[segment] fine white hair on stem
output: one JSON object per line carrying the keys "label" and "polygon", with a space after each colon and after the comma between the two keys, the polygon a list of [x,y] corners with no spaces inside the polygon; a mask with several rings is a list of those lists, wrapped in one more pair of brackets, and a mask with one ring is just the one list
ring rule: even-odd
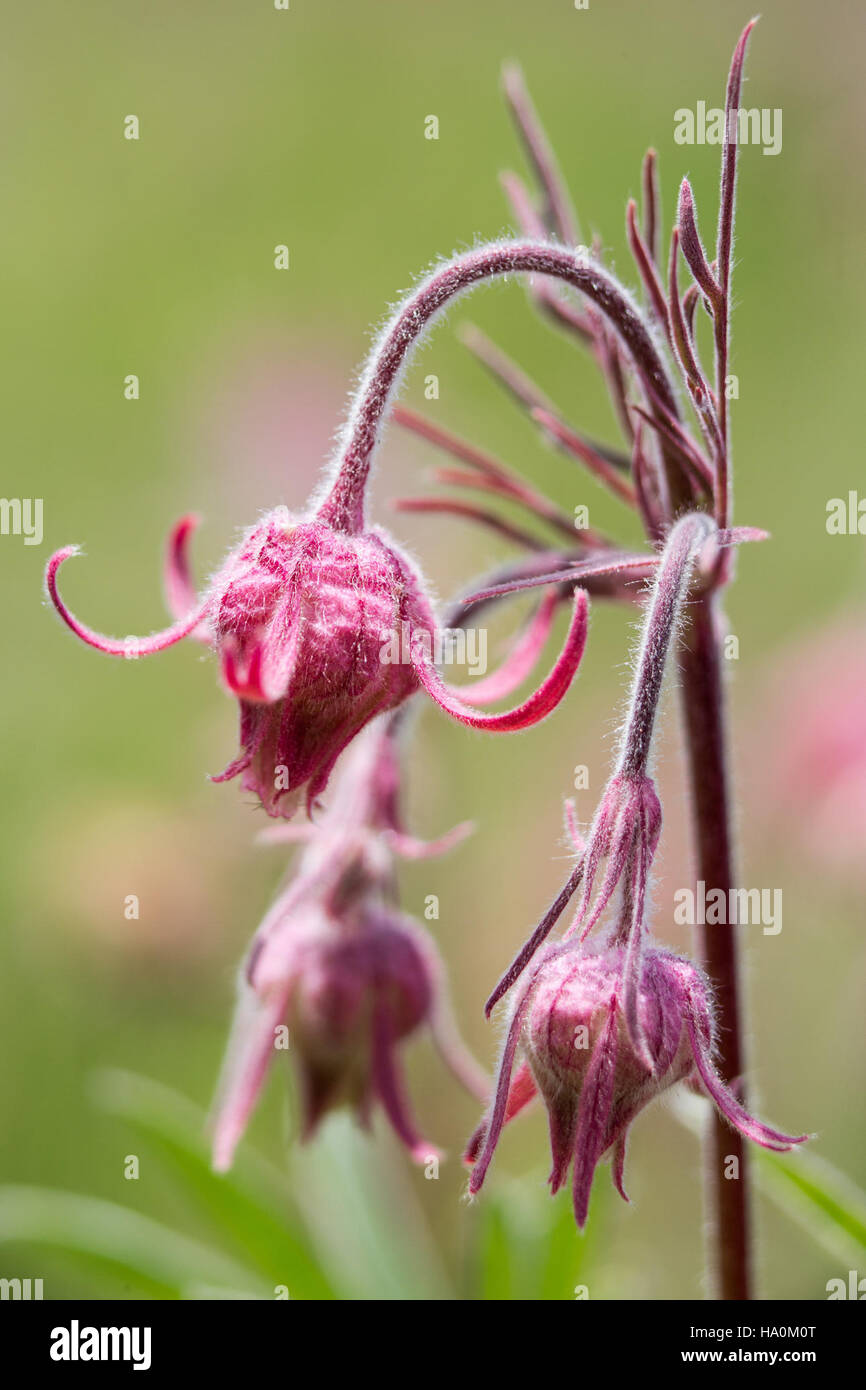
{"label": "fine white hair on stem", "polygon": [[320,516],[352,531],[363,525],[363,493],[389,407],[401,384],[413,353],[432,325],[452,302],[479,284],[520,274],[549,277],[567,284],[590,300],[609,322],[651,399],[670,414],[677,415],[677,400],[664,357],[659,350],[654,330],[647,324],[633,296],[583,247],[570,249],[551,242],[522,239],[488,242],[437,264],[398,305],[380,330],[361,375],[324,487],[331,486],[320,506]]}
{"label": "fine white hair on stem", "polygon": [[639,644],[634,659],[634,678],[629,706],[621,731],[618,763],[619,771],[642,772],[646,769],[654,721],[668,656],[677,638],[694,563],[700,550],[715,530],[714,522],[707,513],[695,512],[682,517],[670,531],[649,596]]}

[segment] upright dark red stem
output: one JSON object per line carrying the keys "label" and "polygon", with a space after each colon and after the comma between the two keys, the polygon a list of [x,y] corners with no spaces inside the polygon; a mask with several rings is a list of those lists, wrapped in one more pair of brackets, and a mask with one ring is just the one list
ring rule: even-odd
{"label": "upright dark red stem", "polygon": [[[698,879],[705,883],[707,893],[720,888],[728,902],[730,888],[734,885],[725,720],[725,706],[715,594],[706,594],[693,604],[680,658],[681,682]],[[708,1247],[715,1271],[717,1297],[726,1300],[751,1299],[751,1240],[748,1157],[742,1137],[713,1111],[707,1148],[707,1203],[710,1220]],[[723,1080],[741,1095],[744,1066],[737,927],[729,925],[697,926],[699,952],[716,991],[719,1046],[717,1065]]]}

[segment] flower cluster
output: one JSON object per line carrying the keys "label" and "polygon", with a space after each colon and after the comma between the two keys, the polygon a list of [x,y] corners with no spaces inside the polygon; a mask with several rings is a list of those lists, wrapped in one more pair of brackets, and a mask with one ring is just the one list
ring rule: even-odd
{"label": "flower cluster", "polygon": [[[706,969],[657,945],[649,930],[651,870],[662,830],[662,811],[649,765],[665,671],[679,658],[701,871],[714,888],[732,881],[717,629],[719,596],[733,574],[732,547],[765,533],[731,525],[729,420],[726,401],[737,145],[725,143],[715,254],[704,249],[689,181],[681,186],[666,270],[661,261],[661,213],[655,153],[644,160],[642,218],[630,201],[625,222],[644,301],[640,303],[580,239],[577,219],[518,72],[508,70],[505,90],[538,184],[536,196],[513,174],[503,180],[520,233],[515,239],[482,244],[434,267],[387,320],[368,359],[323,487],[300,517],[278,507],[253,526],[198,596],[186,552],[196,519],[185,516],[170,536],[164,584],[174,624],[150,637],[114,640],[82,624],[59,595],[58,573],[74,546],[52,555],[46,574],[47,595],[77,637],[106,654],[136,659],[190,637],[214,648],[225,689],[240,705],[240,753],[214,781],[238,779],[270,816],[289,821],[304,804],[309,821],[278,826],[269,838],[304,842],[298,869],[259,927],[242,974],[238,1010],[214,1118],[214,1166],[229,1168],[280,1037],[287,1035],[301,1083],[305,1137],[334,1105],[350,1104],[364,1125],[378,1105],[415,1159],[435,1152],[416,1127],[404,1090],[399,1052],[409,1038],[427,1026],[451,1070],[490,1106],[467,1151],[473,1194],[481,1188],[504,1125],[539,1093],[549,1114],[555,1192],[572,1168],[575,1218],[584,1225],[596,1164],[609,1152],[622,1195],[626,1137],[632,1121],[658,1094],[687,1079],[704,1088],[722,1121],[759,1144],[782,1150],[802,1141],[754,1120],[741,1102],[735,945],[731,936],[704,951]],[[569,811],[575,858],[568,880],[488,1000],[487,1012],[514,990],[495,1092],[461,1044],[449,1010],[440,960],[431,937],[399,909],[393,859],[446,849],[465,829],[429,847],[409,837],[399,818],[397,737],[406,701],[423,691],[450,716],[475,729],[501,733],[529,728],[558,707],[574,680],[587,644],[589,597],[642,606],[642,636],[614,768],[585,838]],[[641,525],[645,541],[637,549],[581,524],[490,454],[394,403],[412,351],[449,304],[487,281],[524,275],[532,302],[552,323],[590,349],[605,378],[625,444],[605,445],[575,429],[523,371],[474,329],[468,345],[558,451],[587,470]],[[401,499],[397,508],[457,517],[488,527],[522,553],[457,601],[447,627],[510,594],[540,589],[544,594],[498,670],[468,690],[449,687],[432,659],[437,622],[423,578],[392,537],[366,522],[366,489],[388,417],[458,460],[437,474],[459,495]],[[546,677],[512,709],[489,711],[530,680],[562,604],[571,610],[564,643]],[[728,114],[738,105],[750,23],[735,48],[725,100]],[[702,365],[695,319],[701,305],[713,326],[713,370]],[[573,917],[558,943],[547,939],[572,901]],[[342,754],[346,754],[324,809],[319,803]],[[732,1219],[745,1226],[743,1193]],[[680,290],[683,260],[692,280]]]}

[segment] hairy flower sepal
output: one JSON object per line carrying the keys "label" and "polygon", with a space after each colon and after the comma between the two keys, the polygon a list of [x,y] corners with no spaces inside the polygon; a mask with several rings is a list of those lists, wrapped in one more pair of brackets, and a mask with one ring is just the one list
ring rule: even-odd
{"label": "hairy flower sepal", "polygon": [[[629,874],[629,896],[639,915],[643,907],[648,869],[657,847],[662,825],[662,811],[652,778],[642,774],[617,773],[608,783],[589,834],[584,863],[583,890],[574,921],[582,940],[597,923],[624,875]],[[606,866],[601,882],[596,884],[603,862]]]}
{"label": "hairy flower sepal", "polygon": [[655,947],[645,952],[637,1001],[641,1030],[653,1059],[650,1069],[635,1047],[622,1007],[625,947],[608,944],[590,952],[573,941],[548,946],[513,1003],[492,1107],[467,1147],[466,1160],[474,1165],[469,1185],[471,1195],[480,1191],[503,1127],[539,1091],[548,1112],[552,1158],[549,1182],[554,1193],[565,1183],[571,1166],[574,1210],[578,1227],[585,1224],[595,1169],[603,1156],[612,1152],[614,1184],[627,1201],[623,1180],[627,1131],[639,1112],[661,1093],[694,1074],[724,1117],[745,1136],[770,1149],[785,1150],[808,1136],[787,1136],[756,1121],[721,1081],[712,1061],[716,1038],[710,988],[705,976],[691,961]]}

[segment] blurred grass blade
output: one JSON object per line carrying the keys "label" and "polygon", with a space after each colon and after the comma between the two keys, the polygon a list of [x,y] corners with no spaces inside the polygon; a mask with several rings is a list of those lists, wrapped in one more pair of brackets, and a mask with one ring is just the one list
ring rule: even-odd
{"label": "blurred grass blade", "polygon": [[448,1300],[455,1297],[413,1185],[418,1181],[417,1170],[409,1170],[403,1151],[388,1141],[379,1143],[361,1132],[348,1114],[341,1112],[330,1115],[312,1145],[293,1151],[292,1170],[295,1188],[322,1263],[348,1292],[343,1296],[356,1300]]}
{"label": "blurred grass blade", "polygon": [[[866,1193],[846,1175],[825,1159],[806,1148],[783,1154],[752,1146],[755,1178],[760,1189],[784,1212],[791,1217],[830,1254],[845,1261],[862,1261],[866,1247]],[[672,1101],[675,1112],[682,1123],[699,1136],[703,1135],[707,1103],[701,1097],[682,1091]]]}
{"label": "blurred grass blade", "polygon": [[755,1170],[759,1186],[780,1208],[790,1215],[831,1254],[850,1262],[862,1261],[866,1250],[866,1194],[845,1175],[824,1159],[805,1150],[788,1156],[758,1149]]}
{"label": "blurred grass blade", "polygon": [[195,1290],[209,1286],[220,1297],[273,1298],[272,1290],[253,1272],[213,1248],[178,1233],[148,1217],[108,1201],[57,1190],[9,1184],[0,1188],[0,1243],[45,1244],[109,1265],[143,1287],[156,1299],[188,1299],[200,1296]]}
{"label": "blurred grass blade", "polygon": [[240,1157],[230,1175],[216,1175],[212,1170],[206,1141],[204,1113],[174,1091],[143,1077],[113,1069],[96,1073],[92,1090],[99,1108],[125,1121],[151,1145],[224,1240],[230,1240],[268,1281],[271,1293],[276,1285],[286,1286],[292,1299],[315,1300],[335,1298],[334,1288],[319,1267],[297,1214],[292,1211],[288,1198],[289,1180],[286,1176],[280,1186],[265,1177],[265,1164],[256,1165],[247,1152]]}
{"label": "blurred grass blade", "polygon": [[481,1234],[479,1256],[480,1267],[479,1272],[480,1296],[483,1301],[510,1301],[515,1299],[512,1264],[512,1233],[509,1228],[508,1206],[498,1193],[485,1201],[480,1213]]}
{"label": "blurred grass blade", "polygon": [[578,1290],[584,1298],[592,1293],[592,1271],[597,1267],[596,1254],[602,1244],[611,1197],[605,1169],[598,1172],[587,1226],[582,1233],[577,1230],[571,1200],[567,1192],[551,1203],[545,1257],[537,1298],[547,1301],[572,1300],[578,1297]]}
{"label": "blurred grass blade", "polygon": [[568,1192],[551,1198],[540,1176],[536,1181],[499,1179],[498,1187],[478,1200],[482,1232],[479,1251],[478,1296],[485,1301],[561,1301],[574,1299],[581,1285],[591,1290],[590,1272],[595,1266],[596,1248],[603,1228],[607,1199],[603,1190],[594,1192],[591,1218],[584,1233],[577,1231]]}

